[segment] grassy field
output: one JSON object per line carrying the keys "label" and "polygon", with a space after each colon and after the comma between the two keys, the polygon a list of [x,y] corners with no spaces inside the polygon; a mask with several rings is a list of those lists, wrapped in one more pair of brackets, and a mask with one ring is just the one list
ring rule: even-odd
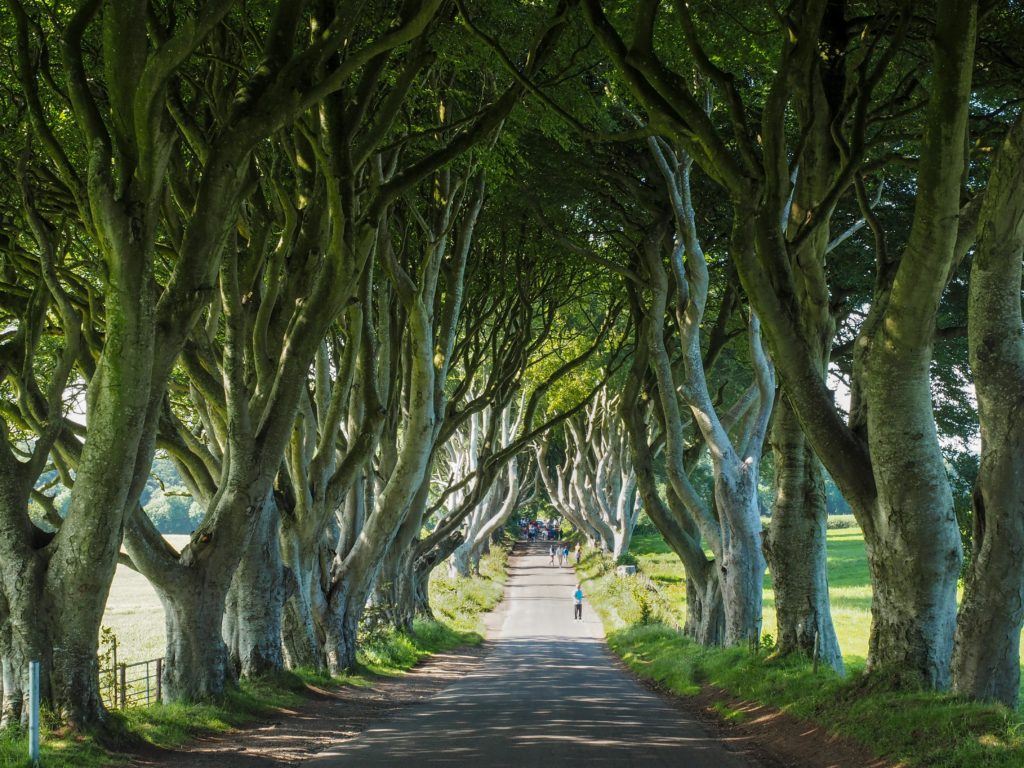
{"label": "grassy field", "polygon": [[[1001,706],[972,704],[947,695],[920,692],[894,692],[886,680],[862,676],[868,641],[871,595],[862,535],[856,527],[829,531],[829,576],[834,620],[850,674],[842,680],[826,669],[814,673],[806,659],[771,659],[770,649],[706,649],[683,637],[674,627],[682,618],[686,602],[682,565],[657,534],[635,537],[631,550],[643,574],[640,579],[616,577],[611,561],[590,552],[582,564],[588,579],[588,596],[604,621],[611,647],[636,672],[682,695],[692,695],[708,684],[723,688],[733,695],[781,708],[862,743],[881,756],[892,758],[902,765],[935,768],[1021,768],[1024,764],[1024,717]],[[766,581],[764,633],[775,635],[774,595],[770,580]]]}
{"label": "grassy field", "polygon": [[[171,749],[199,736],[230,730],[258,718],[272,716],[280,708],[301,705],[307,683],[321,685],[371,685],[374,676],[401,674],[431,654],[482,641],[484,614],[494,608],[501,599],[506,573],[507,551],[497,548],[482,559],[480,577],[452,579],[440,567],[430,583],[430,598],[436,621],[417,620],[411,636],[391,631],[379,631],[364,635],[358,656],[360,668],[355,674],[332,678],[300,670],[253,682],[245,681],[221,700],[199,705],[161,705],[131,708],[114,715],[115,743],[129,745],[143,741]],[[164,639],[164,613],[155,592],[141,576],[119,566],[103,623],[119,636],[119,659],[130,662],[162,655]],[[42,743],[43,763],[47,768],[92,768],[126,765],[128,759],[100,747],[90,739],[68,735],[54,724],[44,732]],[[0,733],[0,768],[27,768],[27,742],[18,733]]]}
{"label": "grassy field", "polygon": [[[124,565],[118,565],[112,585],[103,620],[103,626],[109,628],[118,640],[118,661],[129,663],[151,659],[165,655],[165,620],[163,607],[155,591],[146,578]],[[188,543],[189,535],[169,535],[164,538],[178,550]]]}
{"label": "grassy field", "polygon": [[[861,668],[867,656],[870,624],[871,589],[862,533],[857,527],[828,530],[828,562],[830,591],[833,620],[846,663],[853,669]],[[637,559],[639,568],[655,582],[669,599],[674,614],[682,618],[685,606],[685,589],[683,568],[678,558],[668,547],[659,534],[635,536],[630,551]],[[770,573],[765,578],[763,634],[776,637],[775,599]],[[1024,644],[1022,644],[1022,667],[1024,667]]]}

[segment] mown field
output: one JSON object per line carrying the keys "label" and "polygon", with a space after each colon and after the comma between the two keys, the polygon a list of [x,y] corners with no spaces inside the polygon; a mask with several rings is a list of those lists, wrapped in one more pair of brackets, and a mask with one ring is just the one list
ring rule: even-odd
{"label": "mown field", "polygon": [[[165,620],[163,607],[155,591],[146,578],[124,565],[118,565],[111,587],[103,620],[103,626],[110,629],[118,642],[118,662],[132,663],[163,656],[165,648]],[[178,550],[186,545],[189,539],[189,535],[165,535],[165,539]]]}
{"label": "mown field", "polygon": [[[828,562],[832,615],[846,663],[853,669],[861,668],[867,655],[870,625],[871,589],[863,537],[858,527],[828,530]],[[637,559],[640,569],[659,585],[681,618],[685,607],[685,589],[683,568],[678,558],[668,547],[659,534],[648,534],[635,537],[630,551]],[[776,636],[775,599],[770,572],[765,580],[763,634]],[[1024,650],[1022,650],[1022,668],[1024,668]]]}

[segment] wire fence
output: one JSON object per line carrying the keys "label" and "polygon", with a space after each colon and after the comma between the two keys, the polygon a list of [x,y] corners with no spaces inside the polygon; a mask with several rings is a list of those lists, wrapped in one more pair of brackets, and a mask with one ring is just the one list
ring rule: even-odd
{"label": "wire fence", "polygon": [[135,706],[144,706],[160,702],[162,698],[162,675],[164,658],[158,658],[131,663],[118,663],[116,640],[113,640],[108,651],[100,656],[100,670],[101,694],[105,705],[112,709],[122,709]]}

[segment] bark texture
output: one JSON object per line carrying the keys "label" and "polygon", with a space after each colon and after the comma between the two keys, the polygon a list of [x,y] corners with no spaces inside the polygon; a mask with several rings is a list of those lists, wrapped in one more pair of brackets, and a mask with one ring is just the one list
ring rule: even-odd
{"label": "bark texture", "polygon": [[956,692],[976,699],[1000,701],[1012,707],[1018,706],[1020,682],[1020,639],[1024,616],[1024,397],[1024,336],[1022,332],[1021,295],[1022,259],[1024,255],[1024,118],[1019,118],[1001,145],[992,169],[982,208],[977,252],[972,263],[969,302],[969,352],[978,401],[981,436],[981,462],[973,500],[973,557],[966,572],[953,655],[953,681]]}
{"label": "bark texture", "polygon": [[795,414],[783,395],[776,405],[771,432],[771,444],[774,455],[775,498],[770,526],[765,544],[765,552],[773,578],[778,631],[777,652],[781,655],[800,651],[841,672],[844,667],[841,652],[831,616],[827,571],[827,514],[823,475],[818,459],[807,442]]}

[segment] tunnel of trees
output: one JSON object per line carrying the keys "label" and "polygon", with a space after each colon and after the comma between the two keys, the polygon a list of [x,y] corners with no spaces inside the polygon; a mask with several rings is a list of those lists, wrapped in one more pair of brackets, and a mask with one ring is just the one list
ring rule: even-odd
{"label": "tunnel of trees", "polygon": [[[430,608],[425,585],[436,568],[471,574],[493,534],[540,499],[596,547],[620,557],[643,513],[686,567],[686,633],[707,646],[758,643],[765,571],[775,582],[779,654],[807,654],[842,672],[843,658],[830,613],[825,545],[828,509],[848,505],[864,533],[873,588],[868,676],[898,670],[904,683],[1017,706],[1024,596],[1024,376],[1021,293],[1024,246],[1024,9],[1017,1],[929,0],[660,1],[318,0],[10,0],[0,16],[0,684],[4,725],[24,719],[29,660],[41,660],[44,700],[70,728],[102,731],[108,719],[99,691],[98,639],[107,593],[119,562],[145,576],[166,611],[165,700],[191,702],[219,696],[237,680],[295,666],[337,672],[354,666],[365,611],[403,631]],[[176,550],[161,534],[190,533],[188,545]]]}

